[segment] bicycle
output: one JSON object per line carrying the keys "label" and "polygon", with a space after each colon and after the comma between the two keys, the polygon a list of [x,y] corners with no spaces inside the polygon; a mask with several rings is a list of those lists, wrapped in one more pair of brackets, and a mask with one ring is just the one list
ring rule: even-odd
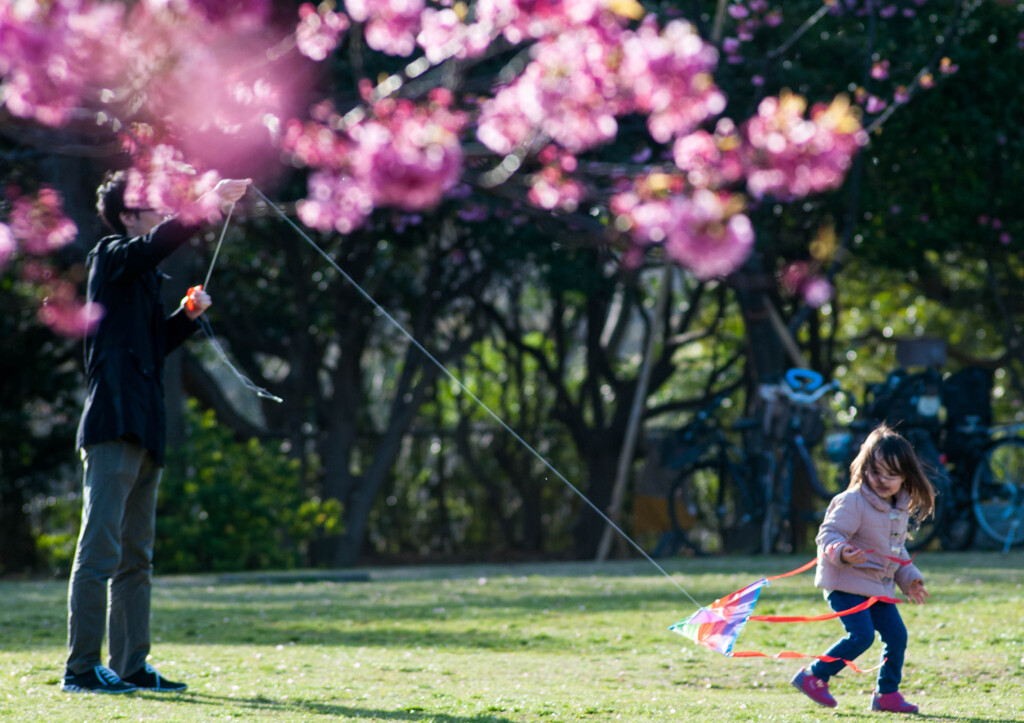
{"label": "bicycle", "polygon": [[978,528],[988,538],[1006,550],[1024,542],[1024,440],[1019,435],[1024,426],[991,427],[991,406],[989,402],[992,384],[991,371],[976,367],[968,367],[950,375],[944,382],[943,400],[947,413],[942,449],[949,467],[952,486],[953,513],[948,516],[940,537],[944,549],[963,550],[974,543]]}
{"label": "bicycle", "polygon": [[797,506],[797,499],[794,495],[798,481],[804,481],[815,496],[827,501],[836,494],[822,483],[810,450],[824,438],[823,409],[817,404],[827,393],[841,391],[837,381],[825,384],[821,375],[811,369],[788,369],[783,383],[762,385],[760,395],[765,404],[763,434],[772,445],[767,457],[763,477],[765,509],[761,532],[761,549],[764,554],[795,552],[804,541],[807,524],[821,520],[820,510]]}
{"label": "bicycle", "polygon": [[[763,507],[755,493],[747,453],[731,441],[715,413],[725,399],[719,396],[714,398],[696,412],[690,422],[665,440],[662,457],[669,468],[675,470],[674,478],[666,497],[671,524],[670,543],[674,550],[683,545],[698,554],[710,552],[753,552],[750,543],[757,538],[752,532],[760,523]],[[703,540],[696,542],[690,539],[686,529],[691,519],[703,534]],[[741,420],[732,427],[732,431],[741,431],[757,425],[756,420]]]}

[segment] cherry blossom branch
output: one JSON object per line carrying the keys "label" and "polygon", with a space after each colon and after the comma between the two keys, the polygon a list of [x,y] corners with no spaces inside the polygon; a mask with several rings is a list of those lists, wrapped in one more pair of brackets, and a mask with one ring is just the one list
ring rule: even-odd
{"label": "cherry blossom branch", "polygon": [[929,62],[919,70],[907,87],[904,95],[885,108],[883,112],[873,120],[865,130],[869,137],[882,127],[899,107],[906,105],[921,87],[926,78],[932,78],[935,65],[946,55],[946,46],[951,43],[951,37],[962,32],[962,26],[973,11],[970,7],[965,6],[964,0],[956,0],[946,32],[942,36],[942,40]]}

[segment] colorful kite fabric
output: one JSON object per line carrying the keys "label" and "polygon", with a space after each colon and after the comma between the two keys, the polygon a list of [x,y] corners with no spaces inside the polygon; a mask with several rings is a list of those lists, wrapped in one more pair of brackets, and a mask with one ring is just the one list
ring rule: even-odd
{"label": "colorful kite fabric", "polygon": [[[815,559],[795,570],[779,575],[761,579],[716,601],[709,606],[700,608],[694,615],[672,625],[670,629],[693,640],[697,643],[731,657],[816,658],[828,662],[834,662],[839,659],[825,655],[812,655],[788,651],[770,654],[753,651],[733,651],[735,641],[748,621],[777,623],[808,622],[832,619],[859,612],[878,602],[899,603],[904,601],[882,596],[867,598],[864,603],[844,611],[814,616],[757,616],[752,614],[763,588],[768,586],[770,581],[802,573],[817,564]],[[843,660],[855,672],[865,672],[849,661]],[[902,564],[909,564],[910,561],[896,560]]]}
{"label": "colorful kite fabric", "polygon": [[670,629],[725,655],[730,656],[736,639],[749,619],[759,597],[762,588],[769,585],[768,579],[762,579],[714,602],[709,608],[703,608],[694,615],[671,626]]}

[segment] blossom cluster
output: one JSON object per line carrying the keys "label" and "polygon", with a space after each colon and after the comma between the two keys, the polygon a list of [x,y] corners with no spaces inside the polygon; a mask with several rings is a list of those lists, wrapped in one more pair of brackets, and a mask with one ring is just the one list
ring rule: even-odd
{"label": "blossom cluster", "polygon": [[618,131],[617,117],[640,112],[648,116],[648,129],[655,140],[662,143],[690,131],[725,108],[725,96],[716,88],[711,74],[717,63],[717,51],[701,39],[692,25],[683,21],[673,21],[660,31],[654,18],[647,18],[635,32],[615,23],[590,24],[540,39],[531,51],[532,59],[520,76],[484,103],[479,122],[478,139],[496,153],[505,153],[539,135],[550,138],[573,152],[582,152],[613,139]]}
{"label": "blossom cluster", "polygon": [[322,61],[337,47],[343,35],[350,25],[349,19],[345,15],[334,11],[324,6],[318,8],[309,3],[303,3],[299,9],[300,20],[295,32],[297,47],[302,54],[315,61]]}
{"label": "blossom cluster", "polygon": [[282,147],[292,154],[296,162],[317,169],[309,178],[309,196],[297,206],[302,221],[313,228],[349,233],[357,228],[376,206],[387,206],[409,211],[418,211],[436,206],[445,194],[457,184],[461,176],[463,163],[461,133],[466,121],[465,114],[450,109],[454,98],[449,92],[436,88],[425,103],[388,99],[375,103],[371,115],[339,132],[330,127],[339,123],[328,114],[327,123],[290,121],[282,138]]}
{"label": "blossom cluster", "polygon": [[67,336],[80,336],[91,332],[102,316],[102,309],[95,304],[82,301],[78,298],[73,284],[60,276],[53,266],[46,262],[46,257],[70,243],[77,235],[77,226],[64,215],[60,196],[54,189],[44,186],[34,195],[17,195],[12,201],[6,224],[0,222],[0,269],[6,267],[19,252],[26,258],[20,266],[20,277],[35,289],[41,300],[38,316],[41,322],[58,333]]}
{"label": "blossom cluster", "polygon": [[4,78],[3,101],[6,108],[16,116],[34,119],[48,125],[59,125],[69,120],[81,97],[89,87],[112,79],[114,65],[107,62],[109,54],[108,39],[120,33],[123,17],[123,6],[112,3],[79,2],[0,2],[0,77]]}
{"label": "blossom cluster", "polygon": [[574,155],[565,151],[560,151],[554,146],[548,146],[539,155],[539,160],[546,165],[531,180],[531,184],[527,199],[536,206],[549,210],[559,210],[571,213],[576,210],[586,194],[585,186],[570,176],[578,168],[578,161]]}
{"label": "blossom cluster", "polygon": [[221,179],[217,171],[212,170],[201,173],[185,162],[180,151],[172,146],[161,144],[137,154],[133,165],[128,171],[124,197],[126,206],[130,208],[150,208],[164,215],[176,215],[183,222],[189,224],[217,221],[221,215],[220,200],[218,196],[210,193]]}
{"label": "blossom cluster", "polygon": [[784,93],[778,97],[766,97],[759,105],[756,114],[744,124],[742,131],[744,138],[743,154],[748,188],[754,197],[769,195],[784,199],[792,199],[835,188],[841,185],[854,153],[868,141],[854,109],[846,98],[840,96],[829,105],[817,104],[811,109],[810,118],[805,118],[806,100],[793,93]]}
{"label": "blossom cluster", "polygon": [[665,174],[652,174],[638,179],[633,190],[615,196],[612,200],[612,210],[617,215],[617,227],[630,233],[641,245],[660,244],[670,259],[691,269],[698,278],[705,279],[726,275],[736,269],[746,259],[753,247],[754,235],[752,224],[743,212],[744,202],[742,196],[723,190],[697,189],[689,193],[681,193],[686,184],[681,177]]}

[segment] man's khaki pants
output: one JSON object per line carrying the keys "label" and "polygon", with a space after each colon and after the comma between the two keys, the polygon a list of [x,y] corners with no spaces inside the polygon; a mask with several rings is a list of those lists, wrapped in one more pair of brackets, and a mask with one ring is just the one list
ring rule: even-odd
{"label": "man's khaki pants", "polygon": [[68,649],[67,672],[78,675],[101,663],[101,649],[105,628],[109,633],[109,667],[122,677],[132,675],[144,666],[150,649],[150,610],[152,567],[157,491],[162,469],[156,466],[152,453],[135,443],[120,439],[89,446],[82,450],[84,477],[82,525],[69,585]]}

